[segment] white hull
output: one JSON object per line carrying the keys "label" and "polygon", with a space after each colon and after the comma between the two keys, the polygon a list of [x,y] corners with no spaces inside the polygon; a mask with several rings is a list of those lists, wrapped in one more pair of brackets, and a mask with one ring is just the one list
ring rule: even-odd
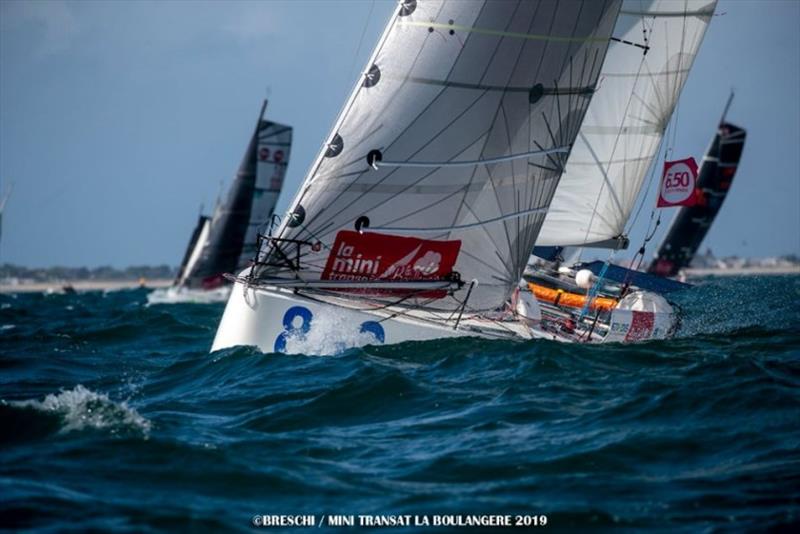
{"label": "white hull", "polygon": [[397,307],[369,307],[368,303],[355,301],[333,296],[305,296],[286,289],[270,288],[247,288],[238,281],[233,288],[212,346],[212,351],[238,346],[254,346],[265,353],[280,352],[314,354],[334,354],[351,347],[470,336],[492,339],[511,339],[515,340],[544,339],[566,342],[632,342],[669,337],[674,332],[675,314],[665,301],[660,312],[655,314],[651,300],[661,298],[650,294],[634,293],[629,299],[634,305],[614,310],[611,323],[604,331],[589,331],[590,318],[577,330],[561,331],[551,314],[546,330],[544,322],[523,322],[508,312],[503,319],[464,314],[460,321],[457,313],[428,311]]}
{"label": "white hull", "polygon": [[494,321],[471,316],[463,318],[455,329],[456,318],[449,312],[440,314],[397,308],[365,309],[367,305],[328,296],[325,301],[296,294],[291,291],[272,288],[266,289],[245,288],[243,284],[235,283],[212,346],[212,351],[240,345],[255,346],[265,352],[281,352],[315,354],[332,354],[349,347],[371,344],[386,344],[468,336],[501,339],[529,339],[536,336],[530,329],[519,321]]}

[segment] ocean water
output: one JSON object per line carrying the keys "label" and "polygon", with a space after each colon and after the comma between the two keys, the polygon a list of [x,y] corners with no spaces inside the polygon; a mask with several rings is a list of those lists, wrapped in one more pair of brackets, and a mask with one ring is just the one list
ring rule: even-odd
{"label": "ocean water", "polygon": [[546,341],[504,342],[465,339],[352,349],[333,356],[264,354],[247,347],[208,354],[223,304],[148,305],[144,290],[68,295],[0,294],[0,526],[30,530],[252,531],[251,517],[261,514],[403,514],[544,514],[549,530],[613,529],[676,531],[759,531],[795,526],[800,522],[800,276],[709,279],[676,298],[685,315],[678,339],[633,345],[575,346]]}

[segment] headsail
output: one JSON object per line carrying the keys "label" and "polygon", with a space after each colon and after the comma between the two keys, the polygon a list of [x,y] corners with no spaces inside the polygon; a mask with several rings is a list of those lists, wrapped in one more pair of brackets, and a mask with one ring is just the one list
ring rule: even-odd
{"label": "headsail", "polygon": [[278,197],[282,187],[289,159],[292,137],[292,127],[263,119],[267,102],[264,102],[258,122],[225,201],[217,205],[205,231],[205,237],[200,236],[181,275],[181,286],[212,288],[224,283],[223,275],[242,269],[254,257],[258,231],[271,220]]}
{"label": "headsail", "polygon": [[618,247],[627,243],[624,232],[642,185],[650,168],[714,11],[716,2],[707,0],[659,1],[626,0],[623,5],[600,78],[600,86],[591,102],[574,148],[551,205],[537,242],[539,246],[558,245]]}
{"label": "headsail", "polygon": [[[264,263],[255,274],[260,280],[295,279],[305,282],[331,279],[324,271],[340,247],[357,257],[352,263],[377,274],[408,267],[418,273],[434,272],[452,259],[450,266],[465,281],[478,280],[469,301],[471,309],[492,309],[502,304],[518,283],[595,87],[620,5],[619,1],[482,1],[404,0],[399,4],[365,70],[306,179],[278,233],[263,252]],[[391,266],[375,265],[385,259],[380,250],[371,248],[376,238],[358,240],[358,231],[409,238],[404,241],[385,240],[398,253]],[[434,309],[446,306],[435,300],[424,304]],[[407,254],[399,254],[398,247],[410,247]]]}

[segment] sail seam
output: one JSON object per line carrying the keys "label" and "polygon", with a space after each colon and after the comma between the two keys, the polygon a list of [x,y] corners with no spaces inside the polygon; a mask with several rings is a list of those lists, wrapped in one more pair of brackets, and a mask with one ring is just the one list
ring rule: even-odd
{"label": "sail seam", "polygon": [[564,43],[578,43],[601,42],[608,41],[608,38],[596,37],[563,37],[503,31],[486,28],[472,27],[431,22],[415,21],[399,21],[398,25],[430,28],[463,31],[470,33],[493,36],[494,37],[504,37]]}
{"label": "sail seam", "polygon": [[379,167],[444,167],[475,166],[483,164],[491,164],[531,157],[532,156],[546,155],[556,153],[565,153],[569,151],[570,145],[565,146],[510,155],[483,159],[462,161],[428,162],[418,162],[408,161],[404,162],[396,161],[379,161],[374,164]]}
{"label": "sail seam", "polygon": [[434,228],[430,227],[371,227],[370,230],[378,230],[388,232],[401,232],[430,233],[469,229],[483,226],[497,222],[514,219],[532,214],[547,212],[547,208],[540,207],[513,213],[502,216],[473,223]]}

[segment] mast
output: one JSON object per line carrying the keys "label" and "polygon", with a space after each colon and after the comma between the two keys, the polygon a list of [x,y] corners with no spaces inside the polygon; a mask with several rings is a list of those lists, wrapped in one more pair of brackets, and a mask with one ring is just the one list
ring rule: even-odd
{"label": "mast", "polygon": [[721,117],[719,123],[720,127],[725,121],[725,119],[732,103],[734,96],[734,92],[732,89],[731,91],[725,106]]}
{"label": "mast", "polygon": [[[483,311],[501,306],[518,283],[594,90],[620,6],[618,1],[557,2],[545,1],[405,1],[399,4],[281,226],[265,252],[266,260],[255,274],[258,280],[295,279],[305,282],[330,279],[331,267],[348,259],[375,267],[379,279],[388,254],[402,250],[393,267],[406,266],[405,276],[425,277],[419,261],[432,269],[447,264],[450,274],[475,283],[470,294],[470,308]],[[432,309],[453,309],[453,301],[446,299],[414,299],[415,306]],[[290,245],[299,247],[298,260],[287,261]],[[354,254],[352,258],[336,256],[341,252]]]}

